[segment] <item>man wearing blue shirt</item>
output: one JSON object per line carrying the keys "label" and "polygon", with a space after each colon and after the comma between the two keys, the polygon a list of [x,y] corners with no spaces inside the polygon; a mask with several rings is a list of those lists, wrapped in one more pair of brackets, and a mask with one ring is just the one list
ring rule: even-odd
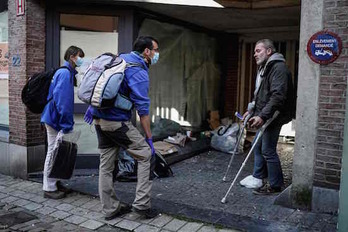
{"label": "man wearing blue shirt", "polygon": [[91,123],[94,118],[98,141],[98,146],[100,153],[99,184],[99,193],[106,220],[110,220],[123,214],[129,212],[131,208],[117,199],[114,187],[112,174],[115,167],[115,163],[120,147],[124,148],[138,163],[137,178],[136,196],[132,206],[132,210],[148,218],[153,218],[159,214],[151,209],[150,200],[150,193],[152,185],[150,178],[150,164],[151,158],[155,151],[153,147],[149,112],[150,101],[149,96],[149,77],[148,70],[149,66],[158,62],[159,54],[158,41],[152,37],[146,36],[140,36],[135,42],[131,53],[119,55],[128,63],[137,64],[130,67],[125,70],[125,76],[120,88],[119,93],[129,97],[138,113],[141,125],[145,133],[145,139],[136,128],[131,124],[131,111],[127,111],[118,108],[98,109],[90,106],[85,115],[85,121]]}

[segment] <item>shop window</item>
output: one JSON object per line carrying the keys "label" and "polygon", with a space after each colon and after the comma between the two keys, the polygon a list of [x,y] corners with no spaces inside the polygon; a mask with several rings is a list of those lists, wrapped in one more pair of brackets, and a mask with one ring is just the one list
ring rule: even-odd
{"label": "shop window", "polygon": [[205,120],[208,112],[217,110],[219,109],[220,67],[218,63],[218,48],[216,39],[204,33],[195,32],[189,29],[184,27],[148,19],[145,19],[140,28],[139,35],[150,35],[159,40],[160,56],[158,65],[151,66],[149,71],[150,75],[150,97],[151,101],[150,112],[153,123],[158,116],[175,121],[181,125],[196,128],[200,128]]}
{"label": "shop window", "polygon": [[[64,64],[64,53],[69,46],[74,45],[82,48],[85,54],[84,62],[82,66],[77,68],[78,74],[77,76],[78,86],[85,71],[91,62],[91,60],[104,53],[109,52],[116,54],[118,53],[118,17],[106,16],[78,15],[74,14],[60,14],[60,63]],[[79,147],[79,154],[92,154],[97,153],[97,138],[93,127],[90,126],[83,121],[83,112],[79,109],[83,108],[83,104],[77,97],[77,88],[75,88],[75,118],[74,116],[75,124],[74,129],[81,130],[83,136],[81,136],[78,143]]]}
{"label": "shop window", "polygon": [[0,90],[1,88],[0,95],[0,129],[8,129],[9,121],[9,102],[8,79],[8,66],[9,62],[8,43],[8,10],[0,12]]}

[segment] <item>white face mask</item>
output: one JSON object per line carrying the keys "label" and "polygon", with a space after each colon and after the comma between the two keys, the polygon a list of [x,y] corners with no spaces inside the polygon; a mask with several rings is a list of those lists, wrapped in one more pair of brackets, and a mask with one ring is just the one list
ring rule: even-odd
{"label": "white face mask", "polygon": [[159,53],[157,52],[156,51],[153,58],[151,58],[151,64],[156,64],[158,62],[159,58]]}
{"label": "white face mask", "polygon": [[80,67],[83,63],[84,62],[83,58],[82,58],[78,56],[76,62],[75,63],[77,67]]}

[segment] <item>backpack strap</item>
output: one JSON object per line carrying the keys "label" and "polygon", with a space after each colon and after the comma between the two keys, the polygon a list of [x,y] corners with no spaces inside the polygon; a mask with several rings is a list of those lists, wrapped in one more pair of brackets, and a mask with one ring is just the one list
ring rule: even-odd
{"label": "backpack strap", "polygon": [[[128,62],[130,63],[126,63],[126,66],[125,71],[127,68],[134,67],[139,67],[144,70],[145,70],[143,65],[140,63],[132,62]],[[128,93],[130,92],[126,93],[127,97],[130,93]],[[133,75],[138,72],[141,70],[137,71],[133,74]],[[127,83],[125,82],[127,86],[128,87],[129,87]]]}
{"label": "backpack strap", "polygon": [[143,65],[139,63],[131,62],[126,64],[126,68],[135,67],[139,67],[143,69],[144,69]]}

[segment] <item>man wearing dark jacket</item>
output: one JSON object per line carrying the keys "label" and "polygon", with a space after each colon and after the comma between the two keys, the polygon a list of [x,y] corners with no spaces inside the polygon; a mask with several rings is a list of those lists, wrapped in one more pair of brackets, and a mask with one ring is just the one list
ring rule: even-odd
{"label": "man wearing dark jacket", "polygon": [[[276,52],[275,46],[271,40],[264,39],[257,42],[255,47],[254,54],[255,59],[258,66],[258,70],[254,95],[254,101],[249,103],[248,110],[245,114],[244,118],[249,114],[253,114],[249,121],[250,128],[260,128],[266,121],[272,117],[275,111],[279,111],[279,115],[267,128],[255,148],[254,153],[254,171],[252,176],[248,176],[239,183],[246,187],[255,189],[252,193],[265,195],[280,192],[283,184],[283,175],[280,161],[276,149],[279,136],[282,125],[288,123],[292,119],[295,112],[295,102],[293,81],[290,72],[287,67],[283,55]],[[263,186],[263,179],[268,178],[269,182]]]}
{"label": "man wearing dark jacket", "polygon": [[152,141],[152,136],[150,128],[150,119],[149,112],[150,100],[148,95],[149,89],[149,77],[148,70],[149,66],[157,63],[159,56],[159,45],[157,40],[148,36],[141,36],[135,42],[131,53],[119,55],[128,63],[137,64],[126,69],[124,79],[120,87],[119,93],[129,97],[138,113],[141,125],[145,133],[145,139],[140,133],[131,123],[131,111],[116,108],[98,109],[90,106],[85,115],[85,122],[92,123],[94,117],[96,131],[98,139],[98,146],[100,153],[99,182],[99,193],[106,220],[111,220],[130,211],[130,207],[117,199],[114,187],[113,178],[113,172],[120,147],[124,148],[137,162],[137,183],[135,200],[132,205],[132,210],[148,218],[153,218],[159,214],[151,208],[150,199],[150,193],[152,186],[152,182],[150,179],[150,166],[151,158],[155,152]]}

